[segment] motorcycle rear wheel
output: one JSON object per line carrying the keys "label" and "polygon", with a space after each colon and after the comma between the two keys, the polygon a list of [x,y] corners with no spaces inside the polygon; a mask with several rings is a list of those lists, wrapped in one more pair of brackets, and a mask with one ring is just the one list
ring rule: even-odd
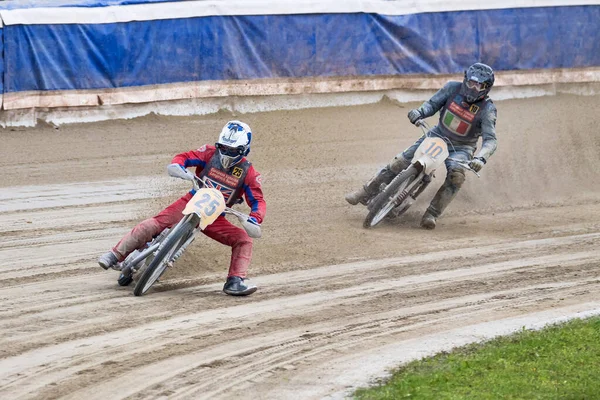
{"label": "motorcycle rear wheel", "polygon": [[165,242],[161,245],[160,249],[148,267],[143,272],[137,281],[134,290],[134,295],[139,296],[144,295],[160,277],[167,268],[167,263],[176,252],[185,242],[189,237],[199,222],[199,217],[194,214],[189,214],[184,222],[175,229],[165,238]]}
{"label": "motorcycle rear wheel", "polygon": [[[396,206],[394,202],[396,199],[415,178],[417,175],[417,171],[415,167],[411,165],[395,177],[386,188],[373,199],[369,205],[369,212],[363,224],[363,227],[368,228],[374,227],[382,221]],[[398,215],[399,215],[406,211],[409,207],[405,207]]]}

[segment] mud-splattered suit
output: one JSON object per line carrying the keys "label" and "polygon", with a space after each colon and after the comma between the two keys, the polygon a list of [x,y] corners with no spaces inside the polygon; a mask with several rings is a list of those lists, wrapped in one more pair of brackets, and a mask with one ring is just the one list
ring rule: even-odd
{"label": "mud-splattered suit", "polygon": [[[477,146],[478,137],[482,137],[482,146],[477,156],[484,164],[496,149],[497,144],[495,128],[497,113],[495,106],[489,98],[485,95],[479,100],[473,103],[467,103],[461,93],[462,82],[450,81],[429,100],[425,102],[417,109],[409,113],[417,116],[413,122],[421,118],[427,118],[440,111],[439,124],[432,129],[431,134],[445,138],[448,144],[449,158],[453,158],[458,160],[471,161]],[[421,136],[415,143],[399,154],[385,167],[359,190],[348,194],[345,199],[351,204],[364,203],[371,197],[376,196],[382,183],[388,184],[396,175],[409,166],[415,152],[425,137]],[[428,228],[432,230],[435,226],[435,218],[439,217],[458,192],[465,179],[465,169],[454,161],[447,159],[445,163],[447,170],[447,178],[436,194],[424,216],[429,216],[434,219]]]}
{"label": "mud-splattered suit", "polygon": [[[466,103],[460,94],[461,82],[450,81],[429,100],[423,103],[418,109],[424,118],[430,117],[440,110],[439,124],[431,130],[433,134],[447,138],[449,154],[449,158],[468,161],[472,159],[477,146],[478,137],[482,136],[482,145],[477,155],[487,161],[496,150],[497,144],[495,125],[496,125],[497,111],[492,101],[487,97],[472,104]],[[435,217],[439,217],[458,192],[465,179],[465,169],[455,162],[447,159],[445,163],[447,171],[447,178],[436,194],[427,211]],[[401,167],[400,170],[406,168],[410,162],[416,150],[423,140],[422,137],[411,146],[398,155],[389,167],[396,164],[394,169]]]}

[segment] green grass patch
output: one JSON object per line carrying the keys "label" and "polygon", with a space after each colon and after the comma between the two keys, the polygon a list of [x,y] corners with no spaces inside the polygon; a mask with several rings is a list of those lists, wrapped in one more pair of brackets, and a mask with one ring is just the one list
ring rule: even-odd
{"label": "green grass patch", "polygon": [[407,364],[394,373],[390,379],[376,387],[358,390],[355,394],[356,399],[545,399],[600,399],[600,316],[584,320],[574,320],[564,324],[554,325],[539,331],[523,331],[483,343],[470,345]]}

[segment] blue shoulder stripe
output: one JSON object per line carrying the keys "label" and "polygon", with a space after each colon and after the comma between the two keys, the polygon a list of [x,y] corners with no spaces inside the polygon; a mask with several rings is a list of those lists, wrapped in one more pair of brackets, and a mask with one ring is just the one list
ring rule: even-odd
{"label": "blue shoulder stripe", "polygon": [[187,167],[199,166],[204,167],[206,166],[206,162],[198,159],[189,159],[185,161],[184,166],[184,167],[188,168]]}
{"label": "blue shoulder stripe", "polygon": [[251,211],[254,212],[258,211],[258,203],[254,196],[253,196],[249,186],[245,184],[243,186],[244,191],[252,206],[251,207]]}

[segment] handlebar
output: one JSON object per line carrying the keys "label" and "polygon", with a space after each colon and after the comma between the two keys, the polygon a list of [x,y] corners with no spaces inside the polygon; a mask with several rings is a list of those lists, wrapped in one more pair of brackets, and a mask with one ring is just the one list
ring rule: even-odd
{"label": "handlebar", "polygon": [[478,177],[481,175],[470,167],[468,162],[464,160],[461,160],[449,157],[449,158],[446,159],[453,161],[461,166],[466,169],[472,172]]}
{"label": "handlebar", "polygon": [[[480,174],[474,170],[469,166],[469,163],[464,160],[457,159],[448,157],[447,159],[455,162],[464,168],[474,173],[478,177],[480,177]],[[425,120],[421,119],[415,122],[416,126],[420,127],[423,132],[423,134],[427,136],[432,129]],[[446,138],[436,135],[443,139],[447,143],[454,147],[451,142],[449,142]]]}
{"label": "handlebar", "polygon": [[205,186],[207,186],[206,185],[203,179],[198,178],[196,175],[193,175],[193,181],[192,179],[193,189],[196,191]]}
{"label": "handlebar", "polygon": [[[178,164],[171,164],[166,168],[169,175],[178,178],[191,181],[193,186],[194,191],[198,191],[203,187],[209,187],[206,183],[205,178],[201,179],[189,171]],[[251,238],[260,238],[262,234],[260,225],[255,222],[250,216],[226,206],[222,212],[236,216],[244,229]]]}
{"label": "handlebar", "polygon": [[[480,174],[474,170],[469,166],[469,163],[464,160],[457,159],[448,157],[447,159],[455,162],[464,168],[472,172],[478,177],[480,177]],[[425,120],[421,119],[415,122],[416,126],[420,127],[423,132],[424,135],[426,135],[432,130],[431,128]],[[446,138],[440,137],[443,139],[448,143],[454,147]],[[435,135],[438,136],[440,135]]]}
{"label": "handlebar", "polygon": [[428,124],[424,119],[419,119],[421,120],[417,120],[415,123],[416,126],[420,127],[424,134],[425,135],[427,135],[428,132],[431,131],[431,127]]}
{"label": "handlebar", "polygon": [[[225,207],[224,213],[229,214],[231,214],[237,217],[242,221],[247,221],[250,217],[249,215],[233,209],[229,207]],[[194,178],[192,182],[194,190],[198,190],[203,187],[207,186],[204,180],[204,179],[199,178],[195,175],[192,177]]]}

